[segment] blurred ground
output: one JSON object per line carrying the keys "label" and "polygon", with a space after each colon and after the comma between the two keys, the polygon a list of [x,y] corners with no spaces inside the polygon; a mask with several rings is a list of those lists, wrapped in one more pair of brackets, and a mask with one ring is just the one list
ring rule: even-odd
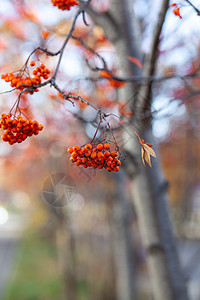
{"label": "blurred ground", "polygon": [[[25,225],[26,231],[21,230],[21,232],[18,231],[16,235],[14,233],[10,234],[10,239],[2,237],[0,244],[0,250],[2,254],[1,259],[2,260],[1,265],[2,266],[0,278],[0,299],[7,300],[40,300],[49,299],[47,300],[56,299],[62,299],[62,285],[58,270],[56,256],[56,251],[54,246],[39,235],[39,232],[34,231]],[[23,237],[20,236],[23,232]]]}

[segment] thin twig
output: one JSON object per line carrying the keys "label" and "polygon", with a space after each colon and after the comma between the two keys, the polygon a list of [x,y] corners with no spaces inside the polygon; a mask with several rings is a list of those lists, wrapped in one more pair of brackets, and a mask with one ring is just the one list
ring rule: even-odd
{"label": "thin twig", "polygon": [[199,15],[200,17],[200,10],[195,7],[189,0],[185,0],[186,2],[190,4],[190,7],[191,5],[196,12],[198,16]]}
{"label": "thin twig", "polygon": [[59,59],[55,70],[52,78],[52,82],[54,82],[56,78],[59,68],[62,58],[65,48],[69,40],[70,39],[73,32],[74,31],[76,22],[80,14],[84,12],[87,8],[92,0],[88,0],[83,7],[79,9],[72,23],[71,28],[59,52]]}

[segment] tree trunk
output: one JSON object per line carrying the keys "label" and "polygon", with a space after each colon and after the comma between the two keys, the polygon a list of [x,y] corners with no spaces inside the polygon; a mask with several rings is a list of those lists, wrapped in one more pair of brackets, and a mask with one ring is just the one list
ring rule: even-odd
{"label": "tree trunk", "polygon": [[77,286],[76,270],[75,247],[75,243],[73,234],[70,230],[70,226],[68,218],[66,214],[66,208],[60,208],[56,210],[56,219],[57,223],[56,232],[56,239],[58,252],[59,264],[61,272],[63,279],[65,295],[65,300],[76,300],[77,298],[76,292]]}
{"label": "tree trunk", "polygon": [[[155,299],[160,300],[180,299],[184,300],[188,299],[185,280],[180,264],[173,229],[168,201],[166,194],[166,183],[159,168],[158,160],[154,160],[152,169],[142,166],[141,161],[140,149],[138,139],[130,136],[130,141],[125,145],[128,153],[132,160],[126,163],[125,169],[131,178],[134,197],[134,202],[140,226],[142,241],[147,254],[147,261],[152,282]],[[143,71],[133,64],[130,64],[126,58],[127,55],[137,58],[141,61],[142,53],[139,43],[140,37],[140,33],[136,18],[133,11],[133,2],[130,0],[110,0],[110,12],[97,16],[91,9],[89,12],[94,21],[103,27],[107,36],[113,43],[119,55],[120,68],[119,75],[134,76],[152,76],[155,72],[155,67],[160,34],[168,6],[168,0],[163,0],[157,22],[152,39],[152,44],[150,52],[145,58],[143,67]],[[126,88],[121,89],[120,95],[123,101],[131,99],[134,115],[132,123],[144,140],[152,143],[153,138],[151,124],[150,120],[146,121],[141,121],[141,117],[145,115],[146,109],[150,110],[152,101],[151,97],[152,85],[150,81],[141,86],[129,83]]]}
{"label": "tree trunk", "polygon": [[120,173],[121,174],[114,174],[114,178],[117,186],[117,188],[112,195],[110,193],[108,196],[111,200],[112,205],[111,206],[110,220],[111,228],[111,239],[113,251],[114,262],[116,283],[116,300],[132,300],[136,299],[135,292],[136,294],[135,285],[135,261],[134,263],[135,258],[133,246],[133,234],[131,226],[131,220],[133,216],[133,209],[129,200],[127,197],[125,189],[125,179],[124,174]]}

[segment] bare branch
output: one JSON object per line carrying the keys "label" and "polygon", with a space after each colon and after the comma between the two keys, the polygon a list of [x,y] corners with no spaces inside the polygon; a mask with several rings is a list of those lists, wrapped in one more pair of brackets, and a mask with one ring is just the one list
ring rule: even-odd
{"label": "bare branch", "polygon": [[[153,34],[153,38],[150,50],[145,59],[143,76],[146,77],[154,76],[156,63],[158,52],[158,47],[160,40],[160,36],[163,24],[165,20],[166,13],[169,5],[169,0],[163,0],[160,9],[158,18],[157,23],[155,26]],[[147,85],[142,87],[140,91],[140,95],[143,100],[142,109],[146,109],[150,106],[152,99],[151,95],[152,89],[152,81],[149,81]]]}
{"label": "bare branch", "polygon": [[105,68],[107,69],[107,65],[106,62],[103,57],[99,54],[93,49],[90,47],[84,42],[83,41],[81,38],[77,37],[72,35],[71,37],[76,40],[85,48],[95,55],[101,60],[104,67]]}
{"label": "bare branch", "polygon": [[199,17],[200,15],[200,10],[195,7],[189,0],[185,0],[186,2],[190,4],[190,7],[191,5],[196,12]]}
{"label": "bare branch", "polygon": [[79,95],[72,94],[68,93],[68,94],[61,89],[59,87],[55,82],[52,82],[52,87],[53,85],[55,89],[60,93],[61,93],[64,99],[70,101],[74,106],[74,103],[70,100],[71,98],[74,99],[79,100],[81,102],[86,104],[91,107],[95,110],[105,118],[107,117],[107,114],[105,113],[100,109],[92,104],[87,100]]}
{"label": "bare branch", "polygon": [[80,14],[83,14],[89,5],[91,1],[92,0],[88,0],[78,11],[75,17],[71,26],[71,28],[61,48],[59,52],[59,59],[54,73],[52,78],[52,82],[54,82],[56,78],[58,71],[62,58],[64,51],[65,48],[69,40],[70,39],[73,32],[74,31],[76,22]]}
{"label": "bare branch", "polygon": [[[109,39],[113,42],[117,40],[119,37],[120,28],[119,27],[116,21],[110,12],[99,13],[96,11],[90,6],[89,6],[87,10],[87,12],[92,19],[95,24],[101,26],[103,29],[108,39]],[[79,0],[82,6],[85,2],[81,0]]]}

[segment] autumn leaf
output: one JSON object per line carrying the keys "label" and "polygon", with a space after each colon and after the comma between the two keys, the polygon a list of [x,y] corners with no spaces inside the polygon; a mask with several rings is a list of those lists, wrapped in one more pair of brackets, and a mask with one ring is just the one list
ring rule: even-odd
{"label": "autumn leaf", "polygon": [[49,37],[49,32],[47,31],[42,31],[43,38],[46,39]]}
{"label": "autumn leaf", "polygon": [[141,62],[136,58],[131,56],[128,56],[128,58],[132,63],[136,64],[139,68],[143,68],[143,66]]}
{"label": "autumn leaf", "polygon": [[145,160],[147,164],[148,163],[150,167],[152,167],[151,164],[151,156],[155,157],[156,159],[156,155],[153,149],[151,147],[153,146],[149,143],[143,141],[145,140],[140,139],[141,149],[141,156],[144,167],[145,165]]}

